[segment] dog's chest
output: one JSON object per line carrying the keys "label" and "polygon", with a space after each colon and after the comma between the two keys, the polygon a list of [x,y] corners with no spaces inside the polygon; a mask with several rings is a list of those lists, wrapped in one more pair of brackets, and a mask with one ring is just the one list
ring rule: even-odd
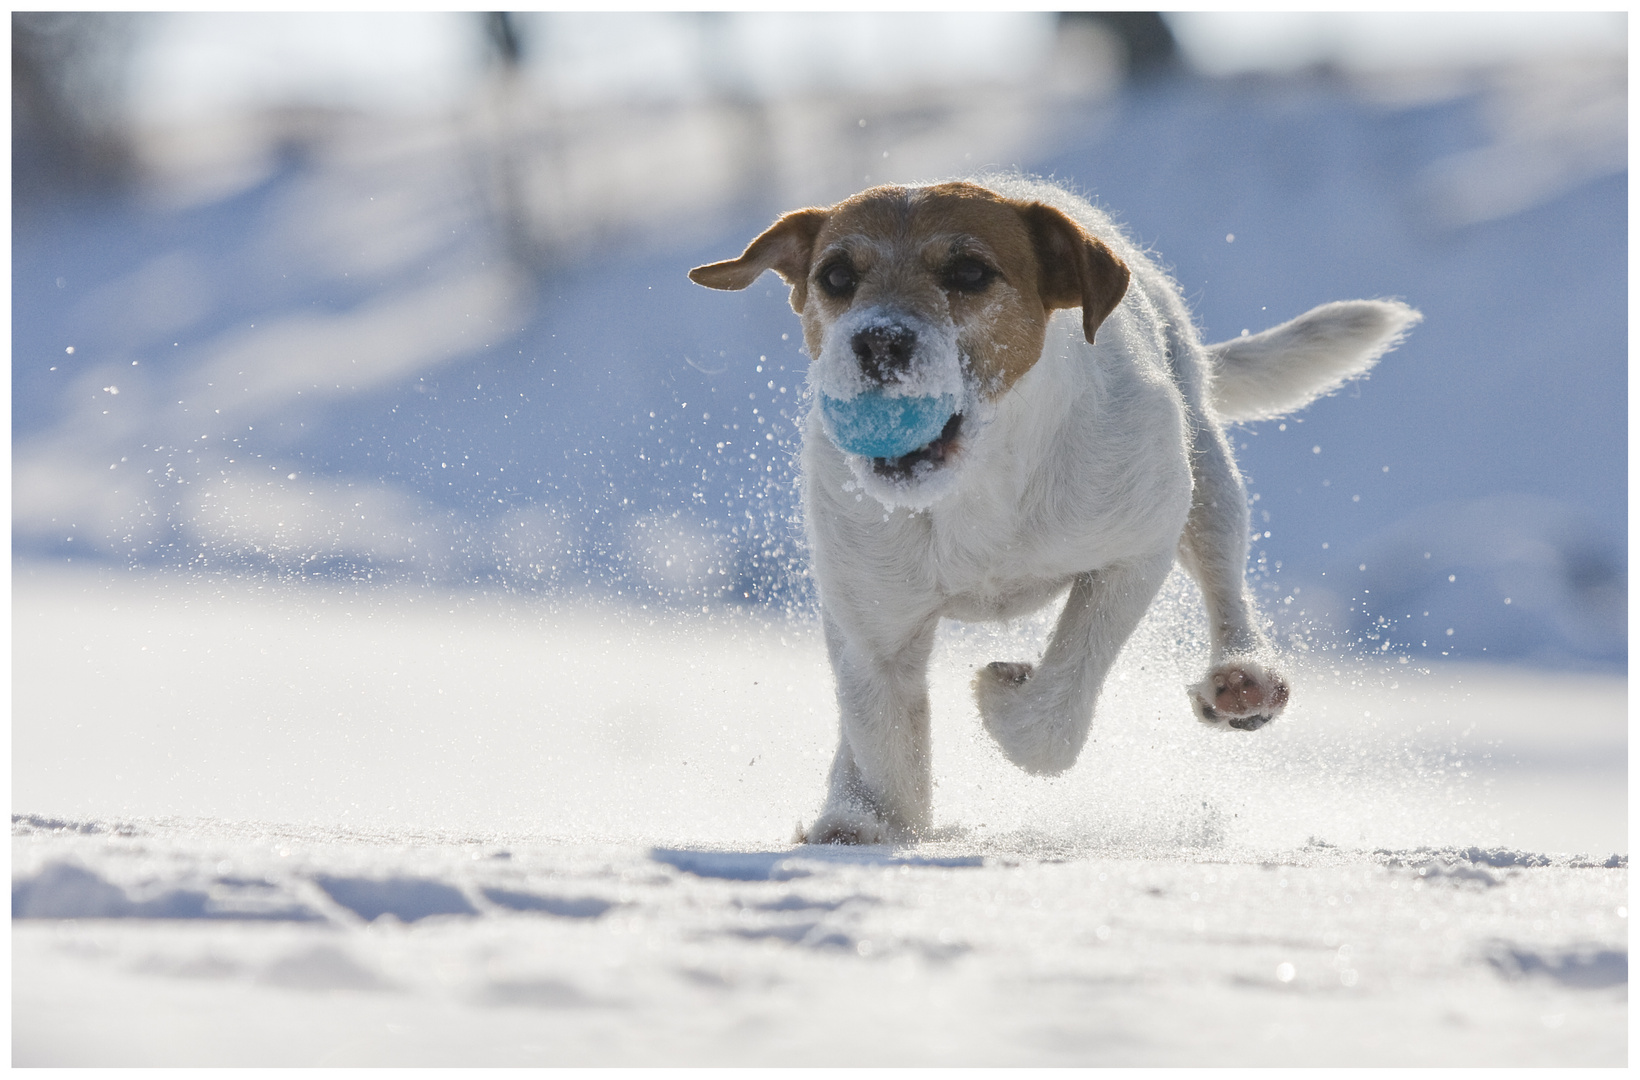
{"label": "dog's chest", "polygon": [[1032,428],[1028,419],[1017,433],[1000,430],[968,473],[960,490],[928,511],[927,555],[942,594],[985,606],[1051,582],[1056,589],[1069,575],[1098,569],[1175,544],[1188,512],[1191,482],[1180,409],[1166,387],[1136,383],[1121,388],[1125,409],[1071,410],[1047,431]]}
{"label": "dog's chest", "polygon": [[988,499],[958,499],[929,511],[925,550],[934,585],[948,614],[970,617],[1002,617],[1035,607],[1076,573],[1099,569],[1174,543],[1187,505],[1182,502],[1176,513],[1167,507],[1180,485],[1167,483],[1151,488],[1152,499],[1137,499],[1107,477],[1081,475],[1079,484],[1067,487],[1047,480],[1008,499],[1003,491]]}
{"label": "dog's chest", "polygon": [[877,604],[889,597],[911,609],[966,619],[1007,618],[1040,607],[1078,573],[1100,569],[1175,546],[1189,506],[1190,482],[1187,458],[1178,439],[1146,439],[1143,453],[1101,454],[1099,438],[1059,444],[1063,453],[1031,460],[999,439],[996,459],[974,462],[960,489],[925,511],[889,510],[844,488],[846,470],[829,470],[826,479],[841,483],[835,499],[822,498],[815,526],[817,566],[823,583],[846,580]]}

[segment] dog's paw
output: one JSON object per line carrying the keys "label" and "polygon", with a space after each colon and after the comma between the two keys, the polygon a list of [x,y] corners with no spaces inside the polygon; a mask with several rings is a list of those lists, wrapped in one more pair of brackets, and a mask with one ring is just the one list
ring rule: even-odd
{"label": "dog's paw", "polygon": [[1258,730],[1281,714],[1289,698],[1289,685],[1284,677],[1248,658],[1220,664],[1201,682],[1190,689],[1189,696],[1198,719],[1209,725],[1247,731]]}
{"label": "dog's paw", "polygon": [[804,844],[875,845],[890,843],[890,828],[880,817],[862,808],[827,808],[808,829],[800,829],[793,842]]}
{"label": "dog's paw", "polygon": [[1050,693],[1044,701],[1041,684],[1031,682],[1037,671],[1030,662],[996,662],[977,670],[971,686],[983,725],[1010,762],[1034,775],[1058,775],[1075,764],[1086,736],[1085,724],[1079,729],[1061,704]]}

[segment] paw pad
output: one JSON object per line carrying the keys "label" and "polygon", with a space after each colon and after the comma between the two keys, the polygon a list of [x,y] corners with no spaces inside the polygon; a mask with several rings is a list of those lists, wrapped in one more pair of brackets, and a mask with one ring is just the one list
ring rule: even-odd
{"label": "paw pad", "polygon": [[[1274,675],[1268,675],[1262,681],[1239,666],[1215,672],[1213,678],[1214,691],[1213,706],[1217,712],[1240,716],[1265,710],[1273,714],[1285,706],[1290,693],[1285,681]],[[1266,688],[1265,680],[1272,684]]]}
{"label": "paw pad", "polygon": [[1286,680],[1276,673],[1267,671],[1250,661],[1221,665],[1191,691],[1192,703],[1202,722],[1245,731],[1257,731],[1278,716],[1289,700],[1290,692]]}

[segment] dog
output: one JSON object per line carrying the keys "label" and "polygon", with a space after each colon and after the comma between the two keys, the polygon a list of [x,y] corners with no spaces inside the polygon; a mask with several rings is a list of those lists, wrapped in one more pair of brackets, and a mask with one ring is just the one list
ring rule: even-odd
{"label": "dog", "polygon": [[[787,212],[733,259],[693,268],[690,279],[711,289],[744,290],[768,269],[783,278],[802,325],[811,401],[803,429],[801,491],[826,644],[836,683],[841,732],[823,809],[797,842],[863,844],[913,841],[928,833],[931,811],[930,720],[927,667],[939,619],[1006,620],[1066,597],[1050,641],[1038,662],[998,661],[978,670],[972,686],[984,727],[1010,761],[1032,774],[1058,775],[1078,760],[1105,676],[1178,558],[1200,586],[1211,631],[1208,671],[1186,694],[1201,723],[1241,731],[1257,731],[1281,714],[1291,695],[1245,583],[1251,511],[1224,427],[1291,412],[1367,371],[1422,315],[1396,300],[1330,302],[1269,331],[1204,345],[1177,284],[1103,212],[1060,186],[1027,177],[1007,176],[910,186],[876,186],[829,207]],[[866,393],[906,409],[937,401],[936,434],[910,451],[847,450],[841,410]]]}

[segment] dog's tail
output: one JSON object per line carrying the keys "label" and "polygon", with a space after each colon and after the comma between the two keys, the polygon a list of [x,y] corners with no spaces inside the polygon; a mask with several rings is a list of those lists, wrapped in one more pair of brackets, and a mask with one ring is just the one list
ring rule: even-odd
{"label": "dog's tail", "polygon": [[1206,347],[1212,362],[1211,399],[1221,419],[1231,422],[1265,419],[1292,412],[1366,372],[1382,355],[1394,348],[1423,316],[1403,302],[1378,300],[1355,300],[1324,304],[1288,322],[1254,335],[1243,336]]}

